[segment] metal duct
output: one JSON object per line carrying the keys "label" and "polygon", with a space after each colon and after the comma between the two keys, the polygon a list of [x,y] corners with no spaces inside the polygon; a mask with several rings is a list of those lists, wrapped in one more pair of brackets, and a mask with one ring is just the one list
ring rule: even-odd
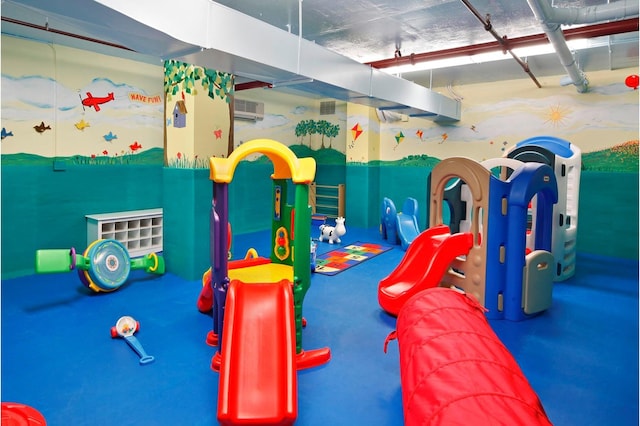
{"label": "metal duct", "polygon": [[[293,34],[209,0],[183,0],[179,7],[173,8],[170,15],[157,13],[156,0],[95,0],[100,4],[142,24],[145,32],[157,31],[167,38],[189,46],[170,58],[270,83],[274,87],[286,85],[314,94],[383,109],[389,109],[411,116],[418,116],[437,121],[458,121],[460,117],[460,103],[417,84],[385,73],[338,54]],[[123,45],[134,43],[133,49],[145,53],[158,46],[136,45],[134,39]]]}
{"label": "metal duct", "polygon": [[619,20],[639,15],[639,1],[623,0],[603,5],[575,8],[560,8],[551,6],[547,0],[527,0],[529,5],[559,57],[561,63],[567,72],[572,84],[576,87],[577,91],[581,93],[588,91],[588,81],[586,75],[581,71],[576,63],[572,53],[569,49],[560,26],[563,25],[594,23],[611,20]]}

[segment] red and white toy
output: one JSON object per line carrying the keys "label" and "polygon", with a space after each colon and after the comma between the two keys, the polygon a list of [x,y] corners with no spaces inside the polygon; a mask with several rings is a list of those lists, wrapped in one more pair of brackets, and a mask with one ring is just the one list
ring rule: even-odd
{"label": "red and white toy", "polygon": [[130,316],[122,316],[117,322],[115,326],[111,327],[111,337],[114,338],[120,337],[124,338],[129,345],[140,357],[139,361],[141,365],[145,365],[154,361],[154,357],[147,354],[142,346],[134,335],[135,332],[139,331],[140,327],[140,323]]}

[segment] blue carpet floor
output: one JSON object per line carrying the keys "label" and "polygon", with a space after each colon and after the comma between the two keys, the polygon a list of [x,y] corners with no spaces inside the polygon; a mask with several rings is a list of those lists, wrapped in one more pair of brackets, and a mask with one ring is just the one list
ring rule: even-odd
{"label": "blue carpet floor", "polygon": [[[1,315],[1,400],[26,404],[38,409],[52,426],[113,425],[216,425],[218,375],[209,368],[215,350],[205,344],[205,336],[212,326],[211,317],[198,312],[195,305],[202,283],[182,280],[171,274],[150,277],[136,270],[126,285],[110,294],[93,294],[81,285],[75,273],[33,276],[1,281]],[[491,321],[491,325],[519,363],[555,425],[638,425],[638,262],[582,255],[578,256],[576,277],[554,285],[553,308],[536,318],[521,322]],[[403,425],[403,419],[397,343],[392,343],[387,354],[382,353],[385,337],[395,328],[395,319],[382,312],[377,303],[377,283],[397,265],[405,252],[398,247],[335,276],[315,274],[303,308],[308,324],[303,333],[303,348],[331,347],[332,359],[326,366],[298,372],[298,425]],[[140,367],[136,354],[120,339],[111,339],[110,329],[121,315],[130,315],[139,320],[142,329],[135,335],[156,362]],[[242,257],[248,247],[255,247],[260,254],[266,253],[269,243],[267,233],[234,237],[234,258]],[[383,242],[376,230],[348,229],[342,244],[358,241]],[[319,253],[334,249],[334,245],[319,243]]]}

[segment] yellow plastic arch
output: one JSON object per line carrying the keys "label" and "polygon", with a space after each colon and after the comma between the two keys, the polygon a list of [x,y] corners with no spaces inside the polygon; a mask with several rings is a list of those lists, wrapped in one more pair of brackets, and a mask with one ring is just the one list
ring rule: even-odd
{"label": "yellow plastic arch", "polygon": [[228,158],[211,157],[209,160],[210,164],[210,180],[220,183],[231,183],[235,169],[240,160],[253,153],[261,153],[267,156],[273,164],[275,172],[271,175],[272,179],[292,179],[293,183],[306,184],[311,183],[315,177],[316,165],[314,158],[299,158],[285,145],[272,139],[256,139],[244,143],[235,149]]}

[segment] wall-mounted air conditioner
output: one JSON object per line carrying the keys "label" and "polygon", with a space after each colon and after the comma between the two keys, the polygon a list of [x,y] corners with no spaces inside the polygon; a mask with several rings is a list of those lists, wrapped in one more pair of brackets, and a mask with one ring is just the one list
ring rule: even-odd
{"label": "wall-mounted air conditioner", "polygon": [[235,107],[234,112],[234,119],[244,120],[255,121],[264,119],[264,103],[245,100],[239,99],[235,99],[234,103]]}

